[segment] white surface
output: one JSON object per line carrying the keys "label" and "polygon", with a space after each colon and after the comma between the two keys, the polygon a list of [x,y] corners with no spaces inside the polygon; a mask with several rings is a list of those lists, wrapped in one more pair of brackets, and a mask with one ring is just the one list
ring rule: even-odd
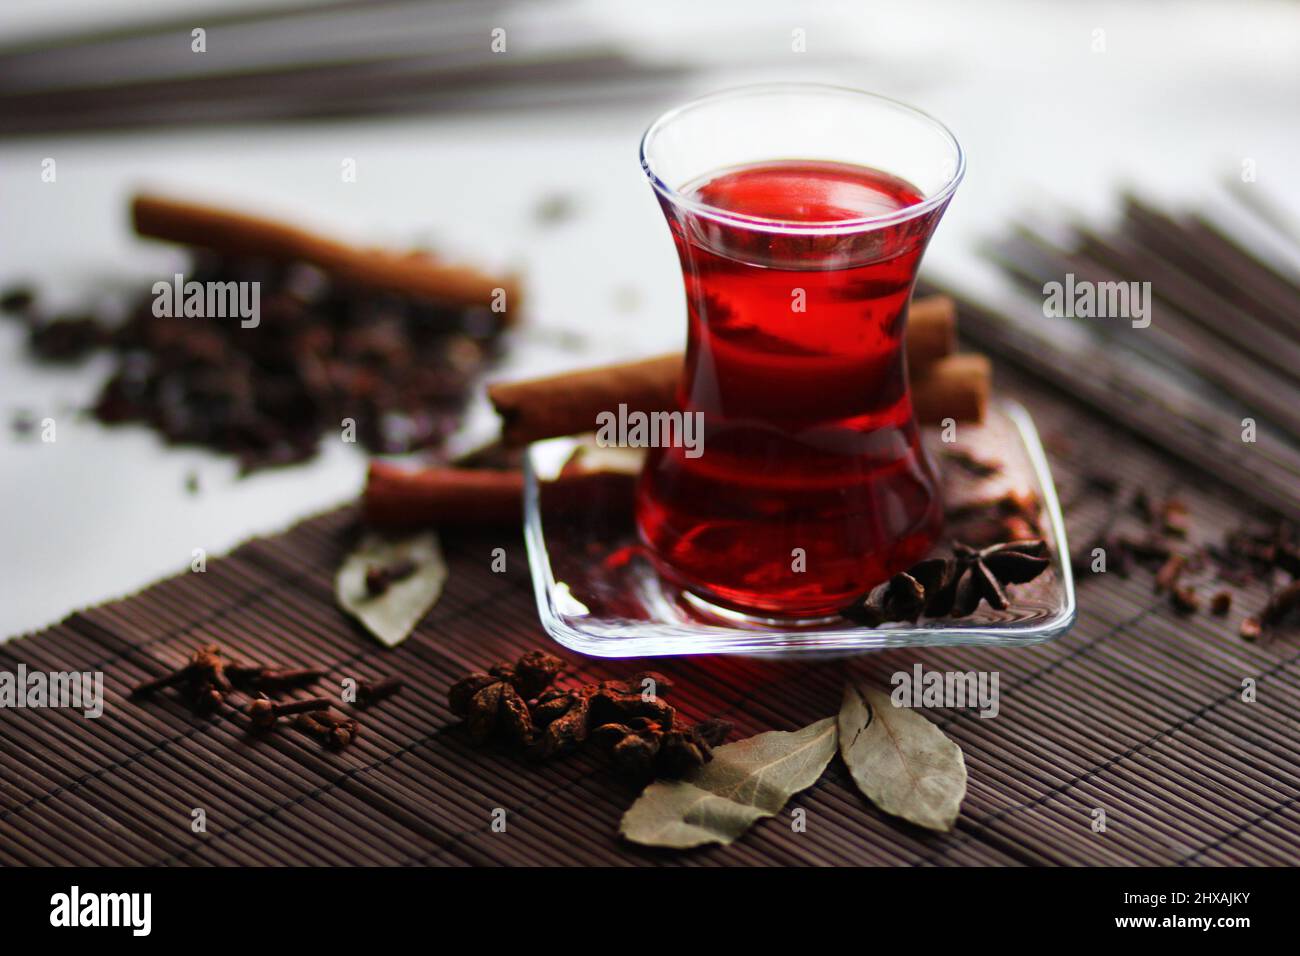
{"label": "white surface", "polygon": [[[1192,200],[1254,158],[1260,189],[1300,211],[1295,157],[1300,153],[1300,7],[1287,3],[1046,4],[1042,3],[701,4],[592,4],[604,25],[645,55],[711,57],[724,65],[695,77],[672,100],[736,83],[767,79],[829,79],[895,96],[930,111],[950,125],[968,152],[969,172],[928,254],[927,264],[970,285],[993,281],[970,250],[1012,215],[1051,205],[1105,213],[1119,186],[1133,184],[1159,197]],[[193,130],[20,140],[0,145],[0,285],[25,277],[72,303],[101,276],[153,281],[172,272],[173,252],[131,238],[125,206],[133,187],[148,184],[298,216],[351,237],[398,244],[430,239],[457,257],[525,267],[531,320],[502,376],[651,352],[681,341],[682,293],[668,234],[635,159],[638,138],[666,101],[642,106],[225,130]],[[107,365],[102,359],[72,373],[33,367],[23,357],[19,330],[0,321],[0,636],[33,628],[186,567],[197,546],[217,555],[252,534],[271,531],[358,493],[365,461],[357,449],[329,441],[315,463],[237,482],[232,462],[203,452],[168,450],[145,428],[107,430],[70,411],[93,395]],[[7,422],[17,408],[56,418],[56,442],[14,438]],[[577,197],[575,218],[544,230],[533,217],[538,201],[557,192]],[[809,54],[790,53],[791,29],[806,29]],[[358,182],[341,183],[340,164],[346,156],[357,160]],[[40,182],[42,158],[57,159],[57,183]],[[817,61],[813,53],[859,51],[855,60]],[[196,469],[202,493],[187,495],[184,476]],[[1095,28],[1106,30],[1106,53],[1091,52]],[[480,408],[474,431],[491,431],[491,416]]]}

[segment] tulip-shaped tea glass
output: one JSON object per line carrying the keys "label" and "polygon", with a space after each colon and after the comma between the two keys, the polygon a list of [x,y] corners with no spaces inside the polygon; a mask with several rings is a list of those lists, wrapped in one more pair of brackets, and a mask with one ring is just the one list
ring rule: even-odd
{"label": "tulip-shaped tea glass", "polygon": [[688,346],[678,406],[702,428],[699,439],[651,449],[637,492],[637,528],[661,572],[725,615],[770,623],[822,618],[926,554],[941,530],[942,510],[933,469],[921,448],[910,398],[903,343],[909,301],[923,252],[964,172],[963,154],[951,132],[928,115],[892,100],[845,88],[781,83],[740,89],[700,98],[660,117],[642,138],[641,160],[666,216],[680,258],[687,300]]}

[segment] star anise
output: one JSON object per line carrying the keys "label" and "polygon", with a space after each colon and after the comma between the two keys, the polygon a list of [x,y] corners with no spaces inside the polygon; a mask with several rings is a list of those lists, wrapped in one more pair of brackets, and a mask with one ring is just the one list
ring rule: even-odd
{"label": "star anise", "polygon": [[624,722],[613,722],[598,726],[591,732],[592,742],[607,752],[621,771],[633,779],[645,779],[650,777],[675,778],[680,777],[712,760],[712,748],[724,741],[732,726],[728,721],[710,720],[690,727],[673,730],[645,717],[633,717]]}
{"label": "star anise", "polygon": [[475,672],[456,682],[449,690],[448,699],[452,712],[466,719],[471,739],[480,745],[498,731],[513,742],[527,747],[535,741],[535,730],[527,701],[543,691],[553,682],[563,665],[562,660],[539,651],[529,651],[514,663],[502,662],[495,665],[487,673]]}
{"label": "star anise", "polygon": [[925,586],[911,572],[900,572],[884,583],[876,587],[863,598],[841,611],[843,616],[868,627],[875,627],[888,621],[916,621],[925,608]]}
{"label": "star anise", "polygon": [[1005,589],[1007,585],[1025,583],[1037,577],[1050,566],[1045,542],[1040,539],[1027,539],[998,544],[977,550],[960,543],[954,543],[956,570],[952,585],[945,585],[936,592],[936,606],[941,606],[946,600],[949,586],[953,588],[953,602],[950,613],[958,618],[973,613],[983,599],[995,610],[1007,610],[1009,602]]}
{"label": "star anise", "polygon": [[618,768],[641,781],[649,777],[680,777],[712,759],[712,748],[724,741],[732,725],[722,720],[709,720],[685,728],[678,723],[675,708],[658,696],[673,685],[665,675],[647,670],[624,680],[604,680],[571,687],[552,687],[562,662],[541,652],[530,652],[513,664],[501,663],[484,672],[475,672],[456,682],[448,692],[451,711],[465,718],[473,742],[481,744],[495,735],[526,749],[533,758],[546,759],[585,747],[595,747],[609,754]]}
{"label": "star anise", "polygon": [[998,611],[1009,608],[1006,585],[1025,583],[1035,578],[1050,566],[1045,543],[1039,539],[1024,539],[1001,543],[978,549],[954,542],[954,557],[927,559],[896,575],[841,612],[845,617],[871,627],[890,621],[916,621],[923,613],[928,617],[969,616],[983,600]]}
{"label": "star anise", "polygon": [[[565,690],[553,689],[541,695],[529,708],[535,726],[542,728],[536,741],[535,756],[547,758],[575,749],[586,741],[590,727],[600,724],[638,718],[654,721],[665,727],[671,727],[675,716],[674,708],[657,697],[658,691],[671,688],[671,681],[663,675],[653,672],[644,672],[624,681],[609,680]],[[651,680],[655,693],[646,694],[647,682]]]}
{"label": "star anise", "polygon": [[589,727],[588,718],[591,697],[596,685],[585,685],[571,690],[550,689],[540,696],[530,709],[533,722],[537,732],[534,749],[534,756],[545,759],[574,750],[586,741]]}

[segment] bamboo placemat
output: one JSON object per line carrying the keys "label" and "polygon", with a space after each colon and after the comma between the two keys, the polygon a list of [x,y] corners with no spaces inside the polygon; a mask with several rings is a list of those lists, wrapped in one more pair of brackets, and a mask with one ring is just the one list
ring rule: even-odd
{"label": "bamboo placemat", "polygon": [[[380,648],[334,606],[331,578],[348,545],[355,511],[345,507],[209,562],[205,573],[182,573],[125,600],[79,612],[45,631],[0,646],[0,669],[104,671],[106,711],[95,721],[67,709],[0,710],[0,864],[601,864],[632,865],[901,864],[905,865],[1126,864],[1295,864],[1300,861],[1300,725],[1300,643],[1294,630],[1266,644],[1248,645],[1235,636],[1239,617],[1263,603],[1263,592],[1240,589],[1230,618],[1179,617],[1152,590],[1150,574],[1107,575],[1082,583],[1080,623],[1062,640],[1029,649],[934,649],[881,653],[855,661],[886,687],[890,674],[921,662],[927,670],[995,670],[1000,673],[1001,713],[990,720],[971,712],[930,712],[965,752],[971,784],[955,832],[938,836],[886,818],[862,799],[837,758],[821,781],[786,807],[806,810],[806,832],[793,832],[788,814],[761,823],[734,845],[675,854],[625,845],[616,836],[619,817],[637,794],[597,759],[583,754],[538,766],[500,751],[472,749],[445,703],[446,688],[463,673],[547,643],[537,621],[521,540],[498,535],[444,536],[451,574],[445,595],[409,640],[392,651]],[[133,684],[181,664],[191,648],[216,641],[235,656],[284,665],[328,664],[327,682],[400,674],[405,691],[362,713],[358,743],[335,754],[288,728],[250,740],[229,712],[198,718],[166,691],[144,704],[125,699]],[[1160,494],[1175,486],[1190,506],[1196,529],[1212,540],[1239,523],[1250,504],[1243,494],[1186,471],[1068,402],[1003,374],[1000,388],[1026,400],[1053,450],[1057,483],[1068,502],[1089,462]],[[668,698],[693,719],[722,715],[736,722],[735,736],[801,726],[837,711],[844,663],[698,658],[653,662],[676,681]],[[567,656],[583,679],[629,675],[639,665]],[[1071,533],[1080,541],[1104,509],[1086,502],[1072,510]],[[491,551],[508,546],[507,572],[491,572]],[[1255,703],[1240,699],[1245,677],[1258,682]],[[206,815],[206,833],[190,828],[196,808]],[[492,829],[495,810],[506,810],[506,832]],[[1106,832],[1092,829],[1096,809],[1105,810]]]}

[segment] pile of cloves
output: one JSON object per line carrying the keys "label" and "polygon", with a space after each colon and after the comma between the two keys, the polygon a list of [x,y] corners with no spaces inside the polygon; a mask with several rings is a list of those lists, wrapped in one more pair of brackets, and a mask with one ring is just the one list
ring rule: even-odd
{"label": "pile of cloves", "polygon": [[65,314],[51,314],[34,288],[13,288],[0,295],[0,309],[27,326],[29,354],[47,364],[76,362],[101,349],[116,353],[116,369],[103,386],[92,410],[103,423],[142,422],[156,429],[168,443],[201,445],[239,456],[244,472],[311,459],[323,435],[339,434],[344,422],[353,422],[349,439],[380,455],[436,447],[457,428],[477,377],[500,352],[503,316],[485,307],[461,307],[348,285],[305,263],[226,257],[195,249],[184,273],[191,283],[255,284],[260,291],[258,320],[157,316],[153,289],[137,289],[120,311],[105,304]]}
{"label": "pile of cloves", "polygon": [[[335,704],[328,698],[320,696],[302,700],[274,701],[267,694],[303,688],[322,679],[327,671],[319,667],[278,669],[259,664],[229,661],[224,657],[218,645],[212,644],[195,648],[186,664],[174,671],[141,683],[132,690],[132,698],[144,698],[166,688],[176,688],[196,714],[214,713],[238,694],[248,699],[244,709],[252,730],[259,732],[270,730],[284,717],[294,717],[294,726],[332,749],[339,749],[355,740],[359,728],[355,717],[333,711]],[[374,682],[362,680],[357,683],[357,706],[367,707],[400,691],[403,685],[399,678],[389,677]]]}
{"label": "pile of cloves", "polygon": [[540,760],[548,759],[585,748],[605,753],[622,773],[635,780],[680,777],[712,760],[712,748],[723,742],[732,727],[728,721],[710,720],[694,725],[682,725],[675,709],[658,695],[672,686],[665,675],[650,671],[638,673],[625,680],[607,680],[566,687],[555,686],[564,665],[560,659],[540,651],[529,651],[513,662],[501,662],[484,672],[473,672],[453,684],[448,695],[450,710],[464,719],[471,740],[480,745],[497,738]]}

